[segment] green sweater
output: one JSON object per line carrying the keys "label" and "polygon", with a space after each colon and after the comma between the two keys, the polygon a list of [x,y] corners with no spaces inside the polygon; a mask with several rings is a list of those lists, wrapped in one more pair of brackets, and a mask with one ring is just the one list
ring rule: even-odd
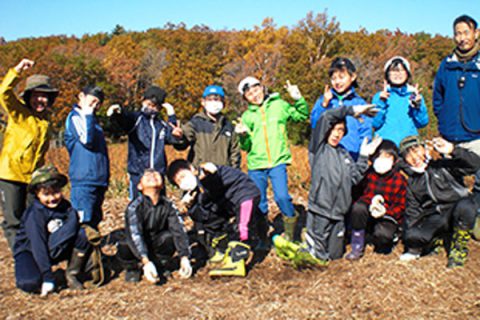
{"label": "green sweater", "polygon": [[278,93],[271,93],[265,100],[261,106],[255,105],[249,105],[248,110],[243,113],[242,118],[242,122],[248,129],[248,133],[240,137],[240,145],[243,150],[247,151],[247,164],[249,170],[273,168],[279,164],[291,164],[291,153],[290,153],[286,126],[288,120],[292,120],[296,122],[304,121],[308,118],[309,112],[308,105],[303,97],[291,105],[282,99]]}

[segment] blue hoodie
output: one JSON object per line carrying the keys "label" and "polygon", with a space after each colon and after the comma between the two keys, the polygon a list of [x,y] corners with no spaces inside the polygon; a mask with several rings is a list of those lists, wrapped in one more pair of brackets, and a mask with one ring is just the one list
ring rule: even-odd
{"label": "blue hoodie", "polygon": [[389,139],[399,145],[402,139],[411,135],[418,135],[418,129],[426,126],[429,120],[426,106],[423,97],[418,107],[413,107],[410,97],[414,89],[411,85],[404,85],[400,87],[389,87],[387,91],[391,94],[386,101],[380,98],[381,91],[373,97],[372,104],[376,105],[379,111],[373,119],[373,125],[378,135],[385,139]]}
{"label": "blue hoodie", "polygon": [[[372,134],[372,118],[362,115],[359,120],[352,116],[346,116],[347,133],[341,140],[340,145],[348,151],[355,161],[358,157],[360,147],[362,142],[365,137],[371,138]],[[367,104],[365,100],[358,95],[353,88],[345,94],[341,96],[332,89],[333,97],[329,102],[328,106],[325,108],[321,105],[323,101],[323,94],[316,102],[310,116],[312,129],[314,129],[321,115],[327,110],[343,106],[351,106]]]}
{"label": "blue hoodie", "polygon": [[73,109],[67,117],[64,139],[70,158],[69,175],[72,187],[81,186],[96,186],[107,187],[110,173],[109,168],[109,162],[106,142],[104,136],[103,131],[93,114],[84,114],[78,106],[75,104]]}
{"label": "blue hoodie", "polygon": [[[468,62],[460,62],[455,55],[450,55],[443,60],[439,68],[434,81],[433,102],[434,113],[438,119],[438,127],[442,136],[448,140],[454,142],[462,142],[480,139],[480,52]],[[460,88],[459,83],[463,77],[464,88]]]}

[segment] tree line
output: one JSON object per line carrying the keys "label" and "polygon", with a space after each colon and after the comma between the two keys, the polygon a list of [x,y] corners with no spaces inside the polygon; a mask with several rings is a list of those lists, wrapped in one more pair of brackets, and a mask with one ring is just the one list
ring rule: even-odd
{"label": "tree line", "polygon": [[[246,106],[237,90],[238,82],[247,75],[256,76],[273,91],[277,91],[288,97],[283,86],[287,79],[298,85],[311,108],[328,82],[328,67],[334,57],[343,56],[350,58],[356,66],[359,78],[358,93],[368,101],[383,87],[383,64],[394,55],[402,55],[410,61],[414,72],[413,83],[419,83],[429,109],[430,125],[422,131],[423,136],[436,133],[436,120],[432,113],[431,96],[434,76],[441,61],[453,48],[452,38],[420,32],[414,34],[385,30],[370,33],[363,29],[353,32],[342,31],[339,22],[325,11],[321,13],[310,12],[293,27],[277,26],[272,18],[266,18],[261,25],[249,30],[213,30],[203,25],[188,28],[183,24],[167,24],[162,28],[150,29],[144,32],[131,32],[118,25],[109,33],[88,34],[81,37],[59,35],[46,37],[22,39],[0,43],[0,72],[2,76],[24,56],[36,61],[34,72],[48,74],[61,92],[55,104],[52,116],[53,128],[57,133],[61,131],[66,117],[80,89],[87,84],[95,83],[103,87],[107,98],[99,115],[109,135],[115,136],[116,129],[106,120],[105,111],[111,103],[120,103],[129,108],[139,107],[144,89],[153,84],[163,87],[168,93],[167,102],[174,105],[178,118],[187,120],[199,110],[201,94],[206,85],[213,84],[222,85],[226,92],[226,103],[228,116],[233,119],[241,115]],[[309,126],[293,123],[289,129],[292,144],[302,144],[309,139]]]}

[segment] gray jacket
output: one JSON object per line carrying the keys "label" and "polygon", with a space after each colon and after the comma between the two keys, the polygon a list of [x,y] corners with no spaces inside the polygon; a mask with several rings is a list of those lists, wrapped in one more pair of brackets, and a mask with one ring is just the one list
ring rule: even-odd
{"label": "gray jacket", "polygon": [[367,157],[360,155],[356,164],[348,152],[339,145],[335,148],[327,143],[327,138],[335,124],[345,121],[346,115],[353,115],[353,107],[338,107],[340,108],[331,109],[323,113],[312,133],[309,146],[309,157],[311,169],[311,186],[308,199],[309,203],[309,210],[312,212],[334,220],[342,220],[349,209],[352,201],[352,186],[360,182],[368,168]]}

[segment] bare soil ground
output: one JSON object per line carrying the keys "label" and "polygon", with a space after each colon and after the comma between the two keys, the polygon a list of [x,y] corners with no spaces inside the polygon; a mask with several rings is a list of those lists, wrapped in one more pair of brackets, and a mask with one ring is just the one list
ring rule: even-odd
{"label": "bare soil ground", "polygon": [[[403,250],[402,245],[397,246],[392,254],[386,256],[375,254],[369,246],[365,257],[356,263],[343,260],[334,261],[326,269],[295,270],[278,258],[273,251],[260,263],[256,264],[245,279],[223,279],[213,280],[208,277],[206,268],[200,269],[193,278],[186,280],[177,279],[174,274],[165,284],[154,286],[143,281],[137,284],[124,283],[123,272],[102,287],[94,290],[75,291],[64,289],[44,299],[36,295],[26,294],[15,288],[13,260],[5,239],[0,230],[0,319],[235,319],[393,319],[480,319],[480,242],[470,241],[470,259],[463,269],[447,270],[445,254],[426,257],[410,263],[403,263],[398,259]],[[101,226],[102,233],[107,235],[123,227],[123,211],[127,202],[124,196],[111,194],[105,205],[105,219]],[[306,154],[293,153],[297,159],[290,169],[290,183],[297,186],[309,184],[305,173]],[[305,190],[293,189],[292,193],[296,202],[304,206]],[[125,163],[125,154],[112,157],[114,164]],[[49,157],[53,162],[60,161],[62,156]],[[114,252],[107,247],[106,254]],[[57,163],[62,169],[66,166]]]}

